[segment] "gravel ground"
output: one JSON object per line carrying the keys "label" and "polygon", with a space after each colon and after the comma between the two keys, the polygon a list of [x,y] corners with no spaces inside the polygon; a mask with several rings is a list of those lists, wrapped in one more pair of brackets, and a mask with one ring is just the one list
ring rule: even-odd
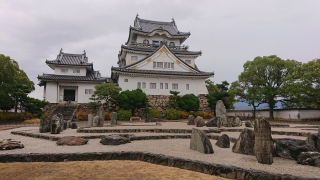
{"label": "gravel ground", "polygon": [[[311,166],[297,164],[296,161],[279,158],[274,158],[274,163],[271,165],[266,165],[258,163],[255,156],[244,155],[233,153],[230,148],[220,148],[215,145],[216,140],[210,140],[213,145],[214,154],[202,154],[196,151],[190,150],[190,139],[178,139],[156,140],[133,141],[130,143],[117,146],[106,146],[101,144],[99,139],[90,139],[87,145],[81,146],[57,146],[55,141],[52,141],[35,138],[14,135],[9,132],[13,131],[24,130],[37,131],[37,128],[33,127],[22,127],[24,128],[13,129],[0,131],[0,139],[7,139],[12,138],[20,141],[24,144],[25,148],[5,151],[0,151],[0,154],[38,153],[63,153],[86,152],[97,152],[120,151],[144,151],[161,154],[178,157],[222,164],[231,165],[244,168],[248,168],[272,172],[272,173],[289,174],[307,177],[320,177],[320,173],[319,168]],[[76,131],[69,129],[59,134],[62,136],[74,134],[81,134],[79,133],[73,133]],[[151,134],[149,135],[163,134],[165,133],[135,133],[135,134],[144,135]],[[239,132],[233,134],[238,136]],[[232,148],[233,143],[231,143]]]}

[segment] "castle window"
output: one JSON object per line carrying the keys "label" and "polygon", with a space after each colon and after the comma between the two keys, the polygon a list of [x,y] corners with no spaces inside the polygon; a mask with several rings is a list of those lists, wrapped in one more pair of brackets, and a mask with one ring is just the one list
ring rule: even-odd
{"label": "castle window", "polygon": [[176,46],[175,45],[175,43],[174,42],[170,42],[169,46],[172,47]]}
{"label": "castle window", "polygon": [[73,73],[80,73],[80,69],[75,69],[74,68]]}
{"label": "castle window", "polygon": [[142,84],[142,88],[145,89],[146,87],[146,83],[144,81]]}
{"label": "castle window", "polygon": [[164,64],[164,68],[173,68],[173,65],[174,63],[165,62]]}
{"label": "castle window", "polygon": [[189,84],[186,84],[186,90],[189,90]]}
{"label": "castle window", "polygon": [[178,89],[178,84],[174,84],[173,82],[172,87],[172,89]]}
{"label": "castle window", "polygon": [[61,69],[61,73],[68,73],[68,69]]}
{"label": "castle window", "polygon": [[124,79],[124,82],[128,82],[128,79]]}
{"label": "castle window", "polygon": [[168,83],[165,83],[165,89],[168,89]]}
{"label": "castle window", "polygon": [[159,45],[159,41],[153,41],[154,46],[155,45]]}
{"label": "castle window", "polygon": [[85,94],[93,94],[93,89],[85,89]]}
{"label": "castle window", "polygon": [[156,67],[156,62],[153,62],[153,67]]}
{"label": "castle window", "polygon": [[150,83],[150,89],[156,89],[156,83]]}
{"label": "castle window", "polygon": [[149,40],[145,39],[143,42],[143,44],[149,44]]}
{"label": "castle window", "polygon": [[160,83],[160,89],[163,89],[163,83]]}
{"label": "castle window", "polygon": [[163,62],[157,62],[157,67],[159,68],[163,68]]}
{"label": "castle window", "polygon": [[174,68],[174,63],[171,63],[171,68]]}
{"label": "castle window", "polygon": [[134,61],[138,60],[138,56],[131,56],[131,60],[136,60]]}
{"label": "castle window", "polygon": [[141,89],[141,82],[138,82],[137,84],[137,88],[140,89]]}
{"label": "castle window", "polygon": [[188,64],[191,64],[191,60],[186,60],[184,61]]}

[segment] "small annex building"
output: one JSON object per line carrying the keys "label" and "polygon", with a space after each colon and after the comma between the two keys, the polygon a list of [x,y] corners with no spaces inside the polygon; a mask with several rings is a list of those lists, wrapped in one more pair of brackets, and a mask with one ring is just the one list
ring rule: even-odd
{"label": "small annex building", "polygon": [[78,103],[87,103],[91,101],[89,99],[93,93],[95,85],[105,82],[111,82],[111,78],[101,77],[101,72],[93,70],[93,63],[88,63],[88,59],[85,50],[83,54],[74,54],[64,53],[61,49],[55,60],[46,60],[46,64],[53,70],[54,70],[54,74],[44,74],[38,77],[39,82],[40,80],[39,86],[44,86],[44,90],[43,95],[44,99],[50,103],[58,103],[62,101],[66,101],[69,99]]}
{"label": "small annex building", "polygon": [[215,72],[204,72],[199,70],[196,65],[195,60],[203,53],[200,51],[189,51],[189,46],[181,45],[190,36],[190,32],[183,32],[179,31],[173,18],[171,22],[163,22],[140,19],[137,15],[134,21],[134,27],[129,27],[129,37],[125,45],[122,45],[118,57],[118,67],[111,67],[112,72],[111,77],[123,90],[131,90],[139,88],[143,90],[148,95],[170,95],[171,90],[180,92],[180,95],[190,94],[199,95],[204,95],[209,94],[205,85],[205,79],[213,76]]}

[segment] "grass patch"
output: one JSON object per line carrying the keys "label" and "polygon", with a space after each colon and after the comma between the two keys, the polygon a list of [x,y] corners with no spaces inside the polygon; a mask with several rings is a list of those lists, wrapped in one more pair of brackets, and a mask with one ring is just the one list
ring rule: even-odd
{"label": "grass patch", "polygon": [[158,180],[167,179],[201,179],[205,180],[209,179],[214,180],[226,180],[225,178],[177,168],[159,165],[157,165],[139,161],[124,161],[115,160],[111,161],[83,161],[61,162],[36,162],[28,163],[24,162],[10,163],[0,163],[0,172],[2,180],[13,179],[43,179],[47,180],[54,179],[105,179],[137,180],[154,179]]}
{"label": "grass patch", "polygon": [[31,120],[26,120],[21,123],[23,124],[40,124],[40,119],[29,119]]}

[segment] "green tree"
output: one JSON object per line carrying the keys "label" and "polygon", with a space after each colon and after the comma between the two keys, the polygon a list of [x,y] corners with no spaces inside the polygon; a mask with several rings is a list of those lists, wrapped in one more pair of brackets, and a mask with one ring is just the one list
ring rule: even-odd
{"label": "green tree", "polygon": [[148,98],[144,92],[140,89],[136,89],[131,91],[127,90],[120,93],[119,100],[118,104],[121,109],[127,110],[131,110],[132,115],[134,114],[134,110],[137,109],[143,108],[147,108],[150,106],[148,102],[149,102]]}
{"label": "green tree", "polygon": [[214,92],[218,92],[219,90],[217,86],[213,84],[215,83],[209,79],[206,79],[205,82],[207,89],[209,93],[209,94]]}
{"label": "green tree", "polygon": [[[250,85],[250,87],[260,90],[255,92],[257,92],[261,98],[261,103],[267,103],[270,109],[270,118],[273,119],[273,109],[278,101],[283,101],[282,96],[284,93],[284,85],[287,76],[294,74],[296,68],[299,64],[299,62],[292,60],[283,60],[275,55],[259,57],[255,57],[253,61],[247,61],[244,65],[244,70],[239,76],[239,82],[244,82]],[[251,90],[254,91],[254,89]]]}
{"label": "green tree", "polygon": [[171,91],[170,89],[170,94],[173,94],[169,96],[169,101],[167,103],[166,107],[170,109],[178,109],[179,107],[179,106],[178,102],[181,97],[177,95],[181,92],[175,91]]}
{"label": "green tree", "polygon": [[109,109],[113,104],[114,106],[117,104],[119,97],[121,89],[122,90],[121,88],[116,86],[112,83],[102,83],[95,86],[95,90],[91,98],[90,99],[99,102],[97,103],[102,103],[100,102],[104,101],[104,105],[107,109],[108,112],[109,110]]}
{"label": "green tree", "polygon": [[229,93],[236,97],[239,102],[244,102],[248,103],[249,106],[253,106],[254,110],[254,119],[256,119],[256,109],[262,102],[260,91],[260,89],[249,84],[244,82],[243,82],[236,81],[231,84]]}
{"label": "green tree", "polygon": [[26,97],[21,100],[21,107],[27,112],[34,114],[38,114],[38,118],[39,117],[43,114],[42,108],[43,108],[50,103],[44,100],[41,101],[41,100],[30,97]]}
{"label": "green tree", "polygon": [[24,71],[20,69],[18,63],[14,60],[9,57],[2,54],[0,54],[0,99],[5,99],[9,102],[7,102],[8,106],[6,105],[1,105],[2,108],[7,109],[12,106],[13,103],[15,107],[15,112],[17,112],[17,108],[21,103],[23,99],[27,97],[27,95],[35,89],[33,81],[30,81],[28,77]]}
{"label": "green tree", "polygon": [[185,110],[188,112],[193,111],[198,111],[199,107],[200,107],[199,103],[199,99],[193,94],[187,94],[185,95],[181,98],[179,99],[178,104],[180,109]]}
{"label": "green tree", "polygon": [[[215,91],[212,92],[207,96],[208,100],[209,106],[215,113],[216,105],[216,104],[218,100],[222,100],[227,110],[228,109],[233,109],[234,107],[233,105],[236,100],[234,97],[234,95],[229,93],[228,90],[229,83],[226,81],[222,81],[222,83],[221,84],[217,84],[215,85],[216,87]],[[207,86],[208,88],[208,85]]]}

